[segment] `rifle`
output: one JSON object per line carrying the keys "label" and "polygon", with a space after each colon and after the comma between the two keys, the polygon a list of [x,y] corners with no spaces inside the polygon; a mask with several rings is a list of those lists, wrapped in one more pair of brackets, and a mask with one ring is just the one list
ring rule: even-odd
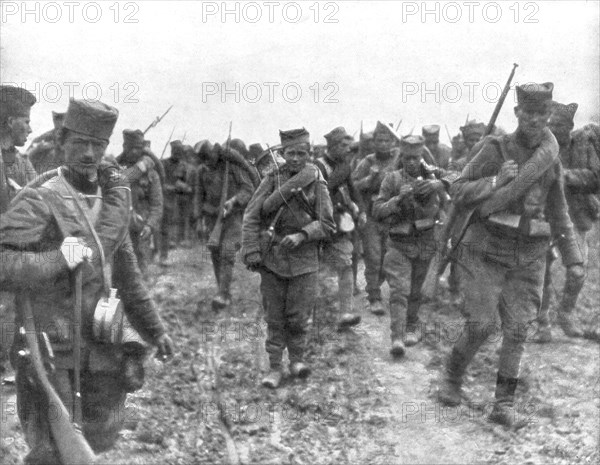
{"label": "rifle", "polygon": [[[224,177],[218,213],[217,220],[208,240],[207,247],[215,249],[220,247],[222,240],[222,233],[224,214],[224,206],[227,200],[228,191],[230,163],[228,159],[225,163]],[[228,138],[226,144],[225,151],[228,152],[231,139],[232,123],[230,121]]]}
{"label": "rifle", "polygon": [[172,109],[173,105],[171,105],[160,117],[156,117],[152,122],[143,132],[144,135],[152,128],[156,127],[157,124],[161,122],[162,119],[166,116],[168,112]]}
{"label": "rifle", "polygon": [[[94,463],[96,457],[84,436],[79,426],[71,421],[70,415],[58,394],[48,379],[38,341],[30,298],[28,294],[23,293],[18,300],[23,310],[25,319],[24,326],[20,328],[20,334],[25,337],[28,349],[20,351],[19,355],[27,357],[31,363],[36,380],[46,397],[45,402],[47,409],[56,408],[57,413],[49,423],[53,439],[63,464],[82,465]],[[77,326],[74,330],[81,330]]]}
{"label": "rifle", "polygon": [[452,145],[452,141],[453,139],[448,128],[447,124],[443,125],[445,126],[446,132],[450,142]]}
{"label": "rifle", "polygon": [[[471,218],[476,208],[464,209],[459,209],[453,204],[451,204],[448,214],[447,222],[442,235],[442,241],[441,243],[443,248],[442,257],[438,265],[437,274],[437,278],[443,274],[462,240],[470,223]],[[512,70],[497,103],[486,129],[484,137],[490,135],[494,127],[497,118],[510,89],[510,85],[514,76],[518,64],[514,63]]]}
{"label": "rifle", "polygon": [[160,159],[162,159],[171,140],[175,130],[176,126],[174,126],[172,131],[165,145],[161,154]]}

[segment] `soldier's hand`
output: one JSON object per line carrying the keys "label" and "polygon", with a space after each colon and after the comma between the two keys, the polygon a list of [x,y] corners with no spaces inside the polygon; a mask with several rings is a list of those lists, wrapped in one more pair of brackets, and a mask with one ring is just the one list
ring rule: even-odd
{"label": "soldier's hand", "polygon": [[140,238],[144,239],[148,237],[152,234],[152,230],[149,225],[144,225],[143,229],[142,230],[139,235],[140,235]]}
{"label": "soldier's hand", "polygon": [[168,334],[164,334],[160,336],[156,342],[156,345],[158,349],[157,354],[157,358],[160,358],[161,360],[165,360],[173,355],[174,351],[174,345],[171,339]]}
{"label": "soldier's hand", "polygon": [[364,228],[367,222],[367,216],[366,212],[361,212],[358,217],[358,226],[360,229]]}
{"label": "soldier's hand", "polygon": [[147,156],[143,156],[136,164],[136,165],[141,172],[144,173],[154,168],[155,164],[153,160],[149,157]]}
{"label": "soldier's hand", "polygon": [[262,262],[262,257],[260,252],[254,252],[245,256],[245,262],[247,266],[247,268],[251,271],[257,271],[260,266]]}
{"label": "soldier's hand", "polygon": [[235,205],[235,199],[228,199],[224,204],[223,218],[225,218],[229,216],[233,210],[233,209]]}
{"label": "soldier's hand", "polygon": [[306,236],[302,233],[296,233],[285,236],[281,242],[281,246],[288,249],[292,249],[299,246],[306,240]]}
{"label": "soldier's hand", "polygon": [[79,264],[92,258],[92,249],[87,246],[82,238],[68,237],[63,240],[60,249],[69,269],[72,270],[76,268]]}
{"label": "soldier's hand", "polygon": [[518,166],[516,162],[512,160],[508,160],[503,163],[497,176],[497,187],[501,187],[507,184],[515,178],[518,174]]}
{"label": "soldier's hand", "polygon": [[400,189],[399,193],[396,197],[397,202],[398,202],[402,201],[403,197],[404,197],[413,191],[413,187],[411,185],[405,184],[400,187]]}
{"label": "soldier's hand", "polygon": [[418,197],[424,198],[429,196],[437,190],[438,190],[441,185],[441,182],[437,180],[424,180],[417,183],[414,192],[415,196]]}

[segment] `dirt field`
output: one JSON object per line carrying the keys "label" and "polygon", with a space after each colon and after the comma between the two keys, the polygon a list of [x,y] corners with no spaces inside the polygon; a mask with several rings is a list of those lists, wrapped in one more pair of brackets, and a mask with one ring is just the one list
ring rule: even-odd
{"label": "dirt field", "polygon": [[[439,303],[425,305],[422,314],[430,329],[423,342],[410,350],[401,362],[393,362],[389,355],[389,314],[378,318],[367,312],[364,292],[354,299],[364,319],[354,331],[338,334],[332,326],[335,279],[322,276],[323,297],[312,327],[309,360],[314,373],[306,381],[288,380],[275,393],[258,386],[268,364],[264,350],[266,327],[261,316],[259,277],[237,265],[232,309],[215,315],[209,306],[215,289],[209,258],[204,248],[182,249],[172,252],[172,265],[165,274],[156,266],[150,268],[149,286],[178,345],[177,358],[164,364],[151,359],[147,365],[145,389],[129,397],[126,412],[126,426],[116,449],[101,456],[100,463],[153,464],[227,463],[236,459],[243,464],[288,464],[505,463],[599,463],[600,457],[598,445],[600,396],[598,329],[599,262],[598,233],[591,240],[589,278],[578,304],[590,336],[588,340],[567,339],[558,327],[553,330],[555,342],[545,345],[528,344],[517,395],[518,415],[527,425],[515,432],[486,422],[493,398],[498,342],[492,342],[481,351],[469,369],[464,389],[470,402],[458,408],[445,408],[436,402],[436,386],[442,364],[461,325],[460,309],[451,307],[444,295]],[[27,450],[14,409],[14,392],[10,387],[2,386],[1,459],[2,464],[20,463]],[[564,274],[561,264],[555,264],[556,289],[561,289]],[[219,420],[219,410],[224,416],[226,427]]]}

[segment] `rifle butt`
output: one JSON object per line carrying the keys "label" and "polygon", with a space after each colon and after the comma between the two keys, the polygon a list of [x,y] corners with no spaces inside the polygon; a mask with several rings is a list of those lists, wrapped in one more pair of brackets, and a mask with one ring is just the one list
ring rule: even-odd
{"label": "rifle butt", "polygon": [[207,243],[207,247],[212,249],[219,248],[221,242],[222,230],[222,220],[216,222],[217,223],[212,230]]}

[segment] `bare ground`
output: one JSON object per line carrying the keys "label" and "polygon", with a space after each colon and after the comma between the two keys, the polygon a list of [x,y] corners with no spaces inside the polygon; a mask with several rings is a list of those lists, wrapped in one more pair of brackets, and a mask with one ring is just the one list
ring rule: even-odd
{"label": "bare ground", "polygon": [[[422,343],[410,349],[403,361],[395,362],[389,356],[389,316],[375,317],[367,312],[365,294],[355,297],[355,305],[362,310],[363,322],[353,331],[338,334],[332,326],[335,280],[322,276],[323,296],[312,326],[308,359],[314,373],[305,381],[286,379],[283,386],[275,392],[259,387],[260,380],[268,365],[264,351],[266,327],[262,320],[258,276],[238,266],[234,286],[234,303],[229,310],[215,315],[210,307],[214,286],[210,261],[203,247],[175,250],[168,273],[154,266],[150,269],[149,287],[178,346],[177,358],[165,364],[149,359],[144,389],[129,397],[125,413],[126,426],[116,449],[99,457],[102,464],[181,464],[198,463],[289,464],[504,463],[598,463],[600,459],[598,440],[600,400],[598,298],[600,288],[598,234],[592,235],[589,276],[578,305],[590,339],[567,339],[558,328],[553,329],[555,342],[544,345],[528,344],[517,396],[517,414],[526,426],[513,431],[486,421],[493,397],[498,343],[492,342],[478,354],[468,372],[464,390],[469,400],[459,408],[445,408],[436,402],[436,388],[442,364],[461,325],[460,309],[452,307],[444,294],[438,303],[425,305],[421,313],[431,329]],[[10,386],[2,386],[1,463],[20,463],[27,452],[14,407],[14,392]],[[564,272],[559,262],[554,268],[557,289],[561,289]]]}

